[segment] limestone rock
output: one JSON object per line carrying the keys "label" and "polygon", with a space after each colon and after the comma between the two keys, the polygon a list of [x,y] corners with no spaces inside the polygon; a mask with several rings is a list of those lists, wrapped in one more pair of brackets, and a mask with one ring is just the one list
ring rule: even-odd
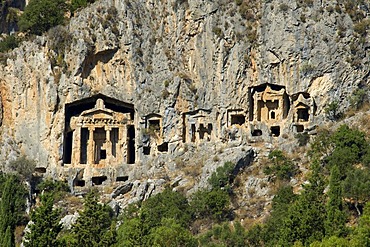
{"label": "limestone rock", "polygon": [[7,162],[22,154],[37,161],[40,170],[45,170],[44,176],[67,180],[75,193],[83,192],[89,186],[113,186],[123,182],[132,183],[131,190],[116,197],[122,205],[142,200],[162,190],[165,184],[174,185],[182,186],[190,193],[198,188],[206,187],[209,175],[226,161],[235,162],[237,171],[247,166],[257,150],[261,156],[268,154],[259,148],[266,143],[266,148],[283,147],[293,151],[291,138],[297,133],[315,134],[315,127],[326,122],[325,105],[335,100],[339,101],[339,111],[349,107],[349,98],[356,88],[369,85],[369,53],[366,44],[358,43],[353,30],[354,23],[348,14],[328,11],[325,4],[335,7],[337,0],[323,3],[319,1],[308,7],[294,1],[287,1],[288,10],[280,8],[281,1],[244,1],[253,16],[247,16],[234,1],[145,1],[107,0],[95,2],[76,14],[65,27],[54,28],[45,35],[24,42],[17,48],[7,54],[0,65],[0,162],[2,170],[7,170]]}

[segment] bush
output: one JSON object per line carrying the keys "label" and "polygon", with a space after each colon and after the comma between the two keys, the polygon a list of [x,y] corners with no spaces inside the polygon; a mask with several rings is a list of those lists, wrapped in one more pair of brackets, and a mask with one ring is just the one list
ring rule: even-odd
{"label": "bush", "polygon": [[235,165],[231,162],[225,162],[223,166],[217,168],[215,172],[212,174],[208,181],[210,185],[211,185],[213,189],[219,189],[223,188],[227,190],[231,190],[230,186],[234,179],[234,175],[233,173],[234,167]]}
{"label": "bush", "polygon": [[283,3],[279,5],[279,9],[284,12],[288,11],[289,10],[289,6],[287,4]]}
{"label": "bush", "polygon": [[366,90],[362,89],[356,89],[353,93],[353,94],[350,99],[350,103],[352,107],[354,107],[357,111],[366,101],[367,95]]}
{"label": "bush", "polygon": [[296,140],[297,139],[299,146],[306,146],[308,143],[310,139],[310,135],[309,137],[308,133],[304,132],[306,133],[299,133],[295,135]]}
{"label": "bush", "polygon": [[339,105],[338,101],[332,101],[334,102],[329,103],[325,109],[325,112],[330,120],[339,120],[343,114],[338,111],[339,109]]}
{"label": "bush", "polygon": [[197,219],[212,218],[210,219],[221,221],[229,217],[230,216],[230,212],[228,207],[230,203],[229,195],[226,191],[219,189],[215,189],[210,191],[204,190],[200,190],[193,194],[190,204],[190,207],[194,218]]}
{"label": "bush", "polygon": [[64,0],[31,0],[25,9],[23,14],[20,16],[19,25],[21,31],[28,31],[32,34],[40,35],[51,28],[58,25],[62,24],[64,21],[64,15],[66,11],[66,5]]}
{"label": "bush", "polygon": [[19,39],[14,35],[8,35],[10,36],[6,36],[0,43],[0,52],[6,52],[13,49],[18,47],[19,43]]}
{"label": "bush", "polygon": [[264,173],[267,175],[274,175],[280,180],[287,180],[294,176],[297,172],[297,170],[295,166],[292,161],[287,159],[283,152],[280,150],[275,150],[270,153],[268,157],[269,159],[273,164],[264,168]]}

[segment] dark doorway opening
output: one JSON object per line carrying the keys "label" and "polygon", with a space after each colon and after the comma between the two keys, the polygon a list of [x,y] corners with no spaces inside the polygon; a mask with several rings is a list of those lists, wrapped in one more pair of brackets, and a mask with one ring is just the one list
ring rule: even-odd
{"label": "dark doorway opening", "polygon": [[46,168],[42,167],[36,167],[35,170],[35,172],[40,173],[46,173]]}
{"label": "dark doorway opening", "polygon": [[168,152],[168,142],[166,142],[162,143],[162,144],[157,146],[159,152]]}
{"label": "dark doorway opening", "polygon": [[81,132],[80,147],[80,163],[82,164],[86,164],[87,162],[87,148],[89,136],[89,130],[86,128],[81,128]]}
{"label": "dark doorway opening", "polygon": [[196,129],[195,124],[191,124],[191,142],[195,142],[195,135]]}
{"label": "dark doorway opening", "polygon": [[118,176],[117,175],[116,182],[123,182],[127,181],[129,177],[127,176]]}
{"label": "dark doorway opening", "polygon": [[304,131],[304,126],[302,125],[296,125],[296,129],[297,133],[300,133]]}
{"label": "dark doorway opening", "polygon": [[262,130],[258,129],[254,129],[252,133],[252,136],[262,136]]}
{"label": "dark doorway opening", "polygon": [[298,109],[297,112],[298,117],[298,121],[307,121],[309,120],[309,116],[308,109]]}
{"label": "dark doorway opening", "polygon": [[150,148],[151,150],[150,146],[147,146],[143,147],[143,154],[146,155],[150,155]]}
{"label": "dark doorway opening", "polygon": [[135,162],[135,127],[132,125],[130,125],[129,124],[127,133],[128,141],[127,159],[127,163],[130,164],[134,164]]}
{"label": "dark doorway opening", "polygon": [[79,180],[75,181],[75,186],[80,187],[84,187],[85,185],[85,181],[83,180]]}
{"label": "dark doorway opening", "polygon": [[71,164],[72,149],[73,137],[73,131],[70,131],[65,133],[64,151],[63,162],[65,164]]}
{"label": "dark doorway opening", "polygon": [[243,115],[231,115],[231,125],[243,125],[245,122],[245,116]]}
{"label": "dark doorway opening", "polygon": [[280,126],[272,126],[271,129],[271,134],[273,137],[277,137],[280,136]]}
{"label": "dark doorway opening", "polygon": [[99,176],[97,177],[92,177],[92,184],[95,185],[101,185],[105,180],[106,182],[107,178],[106,176]]}

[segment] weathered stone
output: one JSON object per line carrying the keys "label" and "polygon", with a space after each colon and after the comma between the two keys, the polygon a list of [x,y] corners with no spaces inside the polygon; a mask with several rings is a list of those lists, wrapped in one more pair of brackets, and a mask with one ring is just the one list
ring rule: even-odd
{"label": "weathered stone", "polygon": [[133,185],[130,181],[129,183],[127,183],[118,187],[112,192],[111,196],[112,198],[116,198],[118,196],[123,195],[127,193],[132,189]]}

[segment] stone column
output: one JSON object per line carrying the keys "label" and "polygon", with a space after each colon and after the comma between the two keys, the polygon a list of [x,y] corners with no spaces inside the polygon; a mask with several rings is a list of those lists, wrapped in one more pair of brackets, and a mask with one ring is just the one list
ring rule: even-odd
{"label": "stone column", "polygon": [[95,154],[94,141],[94,136],[93,136],[95,128],[94,127],[90,127],[88,128],[89,132],[89,137],[87,147],[87,164],[91,165],[95,163],[94,158]]}
{"label": "stone column", "polygon": [[126,143],[127,135],[127,126],[120,125],[119,128],[119,133],[117,149],[116,154],[118,164],[123,162],[127,163],[127,141]]}
{"label": "stone column", "polygon": [[106,158],[108,162],[111,161],[113,157],[112,156],[112,143],[110,138],[110,134],[111,128],[106,126],[105,125],[106,134],[106,138],[105,142],[106,146]]}
{"label": "stone column", "polygon": [[71,165],[75,165],[80,163],[80,157],[81,147],[80,149],[81,143],[81,124],[78,124],[76,128],[73,133],[72,153]]}

